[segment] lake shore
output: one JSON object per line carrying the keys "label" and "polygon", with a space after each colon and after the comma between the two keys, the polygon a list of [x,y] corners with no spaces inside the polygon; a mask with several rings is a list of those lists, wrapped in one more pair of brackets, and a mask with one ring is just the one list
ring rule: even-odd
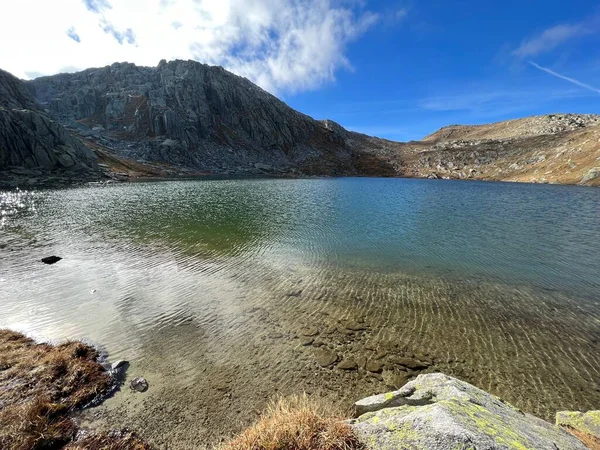
{"label": "lake shore", "polygon": [[[586,413],[562,412],[557,415],[557,426],[540,420],[473,386],[440,373],[419,376],[412,382],[398,381],[397,391],[365,398],[355,403],[353,411],[343,412],[317,396],[302,395],[274,398],[251,426],[232,435],[223,434],[213,445],[194,437],[190,448],[229,450],[285,450],[291,448],[299,450],[382,450],[401,448],[423,448],[444,450],[468,443],[474,448],[490,448],[494,447],[544,449],[551,445],[560,450],[597,450],[600,446],[597,421],[600,416],[598,411]],[[37,344],[20,333],[0,329],[0,422],[4,425],[0,431],[0,445],[7,450],[33,450],[49,448],[67,450],[151,450],[151,446],[126,428],[125,418],[121,418],[120,431],[90,432],[73,414],[78,410],[99,404],[120,385],[118,369],[109,370],[107,362],[101,363],[99,352],[85,343],[71,342],[59,345]],[[188,448],[176,443],[167,443],[168,448]],[[112,366],[126,370],[127,363],[118,363]],[[165,422],[159,431],[173,425]],[[235,425],[227,423],[231,430],[237,429]],[[343,417],[357,417],[351,421]]]}
{"label": "lake shore", "polygon": [[114,375],[99,362],[98,350],[79,342],[69,342],[59,345],[39,344],[19,333],[0,328],[0,424],[0,448],[11,450],[31,450],[48,448],[70,450],[96,449],[109,447],[133,450],[144,450],[150,448],[130,432],[113,433],[104,435],[80,433],[77,424],[71,416],[74,411],[99,403],[117,388],[118,382]]}

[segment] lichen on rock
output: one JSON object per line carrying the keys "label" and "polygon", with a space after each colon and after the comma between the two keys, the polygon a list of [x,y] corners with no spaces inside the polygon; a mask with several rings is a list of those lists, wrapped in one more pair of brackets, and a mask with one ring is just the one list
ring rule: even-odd
{"label": "lichen on rock", "polygon": [[438,373],[421,375],[397,391],[364,399],[356,403],[357,412],[362,415],[351,421],[351,425],[367,449],[376,450],[418,449],[439,450],[472,449],[537,449],[582,450],[586,448],[578,439],[556,426],[523,412],[498,398],[463,381]]}

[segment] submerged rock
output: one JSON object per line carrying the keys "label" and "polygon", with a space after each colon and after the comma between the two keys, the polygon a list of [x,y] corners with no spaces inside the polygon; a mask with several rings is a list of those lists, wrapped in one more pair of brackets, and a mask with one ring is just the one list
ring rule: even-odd
{"label": "submerged rock", "polygon": [[352,358],[344,358],[337,366],[338,369],[345,370],[356,370],[358,369],[358,365],[356,361]]}
{"label": "submerged rock", "polygon": [[385,370],[382,374],[383,380],[385,384],[389,387],[394,388],[399,388],[405,384],[411,376],[407,372],[403,371],[389,370]]}
{"label": "submerged rock", "polygon": [[63,259],[62,258],[57,256],[50,256],[48,257],[42,258],[41,261],[46,264],[51,265],[56,263]]}
{"label": "submerged rock", "polygon": [[300,340],[300,344],[303,346],[309,346],[313,344],[314,340],[312,337],[302,337]]}
{"label": "submerged rock", "polygon": [[147,381],[142,377],[135,377],[131,382],[130,386],[134,391],[141,392],[145,392],[149,387],[149,385]]}
{"label": "submerged rock", "polygon": [[413,358],[405,357],[389,357],[389,362],[393,364],[398,365],[414,370],[421,370],[426,368],[430,366],[430,363],[421,361]]}
{"label": "submerged rock", "polygon": [[362,415],[349,422],[367,450],[427,449],[432,450],[477,449],[535,449],[582,450],[586,448],[578,439],[556,426],[521,411],[498,398],[469,384],[443,374],[428,374],[420,376],[397,391],[371,397],[361,400],[355,404],[357,413]]}
{"label": "submerged rock", "polygon": [[375,373],[379,373],[382,371],[383,367],[383,363],[377,360],[369,360],[366,364],[365,369],[369,372]]}
{"label": "submerged rock", "polygon": [[330,366],[335,363],[338,359],[338,355],[334,352],[327,349],[319,349],[314,352],[314,355],[317,363],[322,367],[326,367]]}

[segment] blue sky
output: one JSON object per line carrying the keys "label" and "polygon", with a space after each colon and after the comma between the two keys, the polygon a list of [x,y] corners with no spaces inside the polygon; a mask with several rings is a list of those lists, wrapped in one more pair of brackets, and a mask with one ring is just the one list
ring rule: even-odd
{"label": "blue sky", "polygon": [[[330,118],[351,129],[395,140],[418,139],[447,124],[478,124],[537,114],[557,112],[600,113],[600,3],[592,1],[465,1],[434,1],[404,4],[407,12],[400,23],[376,26],[348,47],[347,56],[353,67],[353,71],[341,71],[336,74],[336,81],[313,91],[284,96],[288,104],[312,116]],[[530,62],[590,85],[598,90],[587,89],[536,68]],[[385,10],[387,2],[368,2],[374,10]]]}
{"label": "blue sky", "polygon": [[0,67],[24,79],[127,61],[153,67],[162,59],[191,59],[223,67],[248,78],[285,101],[291,106],[318,119],[329,118],[350,129],[395,140],[419,139],[445,125],[458,123],[475,124],[539,114],[561,112],[600,113],[600,2],[581,0],[460,1],[372,0],[59,0],[53,1],[21,0],[4,9],[0,17],[0,41],[12,44],[0,46]]}

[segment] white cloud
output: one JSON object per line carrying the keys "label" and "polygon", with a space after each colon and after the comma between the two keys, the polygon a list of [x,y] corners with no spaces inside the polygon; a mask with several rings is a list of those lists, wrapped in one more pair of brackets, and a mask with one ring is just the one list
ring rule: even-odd
{"label": "white cloud", "polygon": [[[28,73],[52,74],[71,68],[81,69],[106,65],[116,61],[127,61],[142,65],[156,65],[160,59],[193,59],[210,64],[217,64],[249,78],[271,92],[309,90],[334,80],[336,70],[352,68],[345,54],[348,44],[362,35],[378,20],[378,16],[366,10],[355,0],[69,0],[41,1],[37,0],[20,0],[0,14],[0,41],[11,44],[0,46],[0,66],[18,76],[26,78]],[[80,39],[79,43],[66,34],[75,28]]]}
{"label": "white cloud", "polygon": [[404,19],[408,14],[408,9],[406,8],[401,8],[396,11],[394,15],[394,19],[397,21],[400,21]]}
{"label": "white cloud", "polygon": [[519,47],[513,51],[513,55],[520,58],[527,58],[539,55],[548,52],[565,43],[577,37],[590,33],[591,31],[587,23],[578,23],[580,24],[568,25],[563,24],[555,26],[544,31],[538,35],[523,41]]}

